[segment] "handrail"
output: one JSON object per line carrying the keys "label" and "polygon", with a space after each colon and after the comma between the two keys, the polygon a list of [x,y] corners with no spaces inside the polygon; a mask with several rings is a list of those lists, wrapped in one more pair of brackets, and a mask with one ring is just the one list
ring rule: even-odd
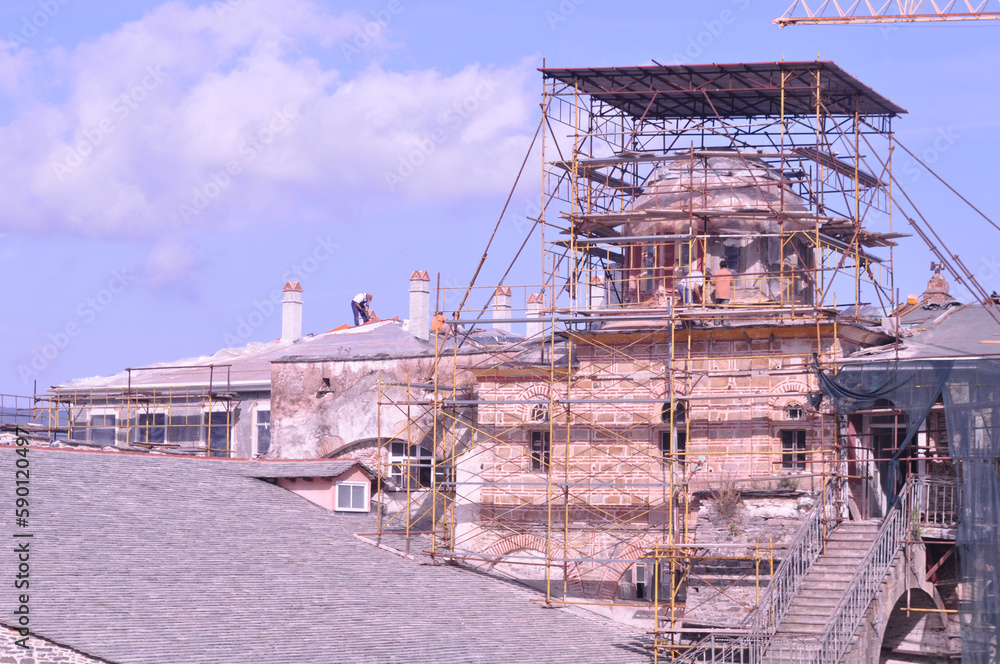
{"label": "handrail", "polygon": [[899,551],[911,534],[911,511],[913,504],[912,477],[904,486],[895,505],[886,517],[872,546],[849,583],[848,587],[825,627],[818,652],[813,660],[815,664],[836,664],[849,647],[857,629],[877,594]]}
{"label": "handrail", "polygon": [[[713,634],[706,637],[673,661],[680,663],[709,662],[759,662],[770,648],[773,635],[799,590],[802,582],[823,549],[825,520],[837,517],[837,500],[841,485],[840,479],[834,478],[825,487],[822,502],[816,506],[789,546],[778,568],[772,576],[765,593],[752,614],[741,623],[748,629],[749,635],[730,640],[717,639]],[[806,651],[794,648],[799,653],[788,662],[807,662],[804,653],[815,653],[816,644],[811,644]]]}
{"label": "handrail", "polygon": [[822,551],[825,531],[825,520],[836,517],[836,501],[841,483],[835,479],[827,483],[822,501],[802,526],[770,580],[765,594],[750,617],[744,621],[753,635],[773,635],[796,595],[803,580]]}

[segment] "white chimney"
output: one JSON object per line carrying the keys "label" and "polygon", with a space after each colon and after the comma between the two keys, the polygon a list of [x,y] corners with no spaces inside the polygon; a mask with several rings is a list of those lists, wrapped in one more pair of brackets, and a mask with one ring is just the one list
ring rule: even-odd
{"label": "white chimney", "polygon": [[509,333],[511,332],[511,323],[507,322],[511,317],[511,288],[507,286],[501,286],[496,289],[494,296],[494,301],[493,316],[494,322],[493,326],[495,329]]}
{"label": "white chimney", "polygon": [[414,337],[424,340],[428,340],[430,335],[430,278],[427,271],[416,270],[411,274],[410,281],[409,331]]}
{"label": "white chimney", "polygon": [[294,342],[302,338],[302,287],[298,281],[290,281],[285,284],[283,291],[281,340]]}
{"label": "white chimney", "polygon": [[544,295],[541,293],[533,293],[528,296],[526,306],[526,318],[533,319],[538,319],[537,323],[533,321],[527,323],[526,337],[530,338],[543,335],[544,329],[544,322],[541,317],[544,306]]}

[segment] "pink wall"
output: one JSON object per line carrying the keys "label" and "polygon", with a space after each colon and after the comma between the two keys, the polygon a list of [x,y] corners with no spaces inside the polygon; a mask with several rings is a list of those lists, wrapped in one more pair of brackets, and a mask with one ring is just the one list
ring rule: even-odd
{"label": "pink wall", "polygon": [[334,481],[329,478],[313,478],[299,479],[279,478],[278,485],[328,510],[333,510],[335,506],[333,489]]}
{"label": "pink wall", "polygon": [[336,478],[299,478],[295,479],[287,478],[278,478],[278,485],[328,510],[334,511],[336,507],[336,485],[341,482],[347,482],[370,483],[370,478],[359,466],[355,466]]}

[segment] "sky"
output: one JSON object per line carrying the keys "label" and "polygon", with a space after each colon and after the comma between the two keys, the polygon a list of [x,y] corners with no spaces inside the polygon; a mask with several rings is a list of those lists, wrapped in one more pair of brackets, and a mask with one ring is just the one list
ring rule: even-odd
{"label": "sky", "polygon": [[[789,3],[731,0],[680,3],[576,0],[486,2],[274,0],[153,1],[141,0],[5,0],[0,6],[0,273],[7,301],[0,315],[0,393],[22,395],[73,379],[211,353],[223,347],[273,339],[280,335],[280,310],[271,302],[287,279],[302,281],[304,332],[323,332],[350,321],[349,301],[359,290],[374,293],[373,308],[381,317],[407,317],[409,274],[420,268],[450,289],[468,284],[514,182],[540,117],[541,66],[607,66],[673,62],[694,63],[829,59],[909,111],[892,125],[899,139],[992,219],[999,217],[995,161],[1000,149],[997,22],[777,27],[771,23]],[[930,222],[987,290],[1000,290],[1000,234],[907,158],[896,155],[895,172]],[[494,285],[516,252],[540,191],[539,160],[532,155],[477,283]],[[923,292],[933,257],[918,238],[906,238],[895,252],[896,283],[902,294]],[[540,250],[532,244],[507,283],[541,283]]]}

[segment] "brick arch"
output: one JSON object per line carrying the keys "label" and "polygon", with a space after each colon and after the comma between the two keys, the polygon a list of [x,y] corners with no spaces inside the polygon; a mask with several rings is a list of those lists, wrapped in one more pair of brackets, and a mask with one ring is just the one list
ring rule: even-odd
{"label": "brick arch", "polygon": [[[552,390],[550,386],[538,384],[529,386],[520,392],[516,398],[518,400],[548,400],[552,394]],[[531,411],[535,404],[521,404],[520,413],[521,422],[529,422],[531,418]]]}
{"label": "brick arch", "polygon": [[616,598],[621,578],[629,567],[635,563],[630,561],[642,558],[644,550],[650,546],[644,539],[639,539],[625,548],[621,555],[616,557],[624,559],[607,565],[600,583],[598,593],[599,598],[603,600],[612,601]]}
{"label": "brick arch", "polygon": [[[798,379],[789,379],[784,381],[774,388],[773,392],[788,393],[806,393],[814,390],[805,382]],[[788,396],[777,395],[771,398],[768,403],[770,407],[775,410],[783,410],[789,403],[796,402],[805,405],[807,397],[798,395]]]}
{"label": "brick arch", "polygon": [[[523,532],[510,535],[499,540],[484,550],[483,554],[492,557],[487,561],[490,569],[497,564],[504,561],[503,557],[522,550],[532,550],[544,553],[548,549],[546,539],[529,532]],[[584,586],[581,571],[578,563],[572,562],[567,565],[566,576],[569,589],[571,593],[582,594]],[[515,565],[517,561],[509,561]],[[501,556],[496,558],[491,556]]]}

